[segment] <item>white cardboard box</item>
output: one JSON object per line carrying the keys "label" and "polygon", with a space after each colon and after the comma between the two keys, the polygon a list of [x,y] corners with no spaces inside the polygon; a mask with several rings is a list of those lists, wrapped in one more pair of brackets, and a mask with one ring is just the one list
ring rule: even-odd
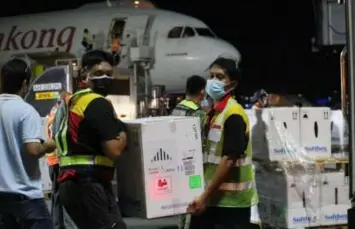
{"label": "white cardboard box", "polygon": [[124,213],[131,216],[136,216],[150,219],[159,217],[182,214],[186,213],[187,204],[204,192],[204,183],[202,158],[202,151],[200,129],[200,123],[198,118],[178,117],[155,117],[149,118],[132,120],[127,122],[129,144],[127,152],[123,153],[119,161],[117,168],[117,179],[119,190],[119,199]]}
{"label": "white cardboard box", "polygon": [[317,209],[295,208],[285,208],[281,203],[273,202],[271,205],[271,216],[273,217],[272,226],[279,228],[301,228],[312,227],[321,225],[321,211]]}
{"label": "white cardboard box", "polygon": [[253,157],[258,159],[275,161],[282,160],[293,160],[298,158],[297,153],[296,153],[299,148],[300,127],[299,122],[299,108],[265,108],[267,109],[253,110],[255,118],[251,115],[249,119],[251,120],[251,135],[253,151]]}
{"label": "white cardboard box", "polygon": [[[256,173],[256,182],[258,191],[260,195],[267,196],[272,200],[278,201],[284,203],[285,208],[300,208],[304,207],[305,203],[303,196],[303,191],[304,185],[298,182],[291,176],[281,173],[266,173],[265,175],[261,175],[261,173]],[[272,192],[276,195],[271,195]]]}
{"label": "white cardboard box", "polygon": [[324,206],[322,209],[322,225],[338,225],[347,224],[348,220],[347,213],[348,209],[351,207],[350,204],[341,204],[337,205],[332,205]]}
{"label": "white cardboard box", "polygon": [[307,156],[314,158],[326,158],[331,157],[331,133],[330,120],[331,116],[330,109],[325,107],[308,107],[304,108],[300,108],[300,135],[301,149],[305,152]]}

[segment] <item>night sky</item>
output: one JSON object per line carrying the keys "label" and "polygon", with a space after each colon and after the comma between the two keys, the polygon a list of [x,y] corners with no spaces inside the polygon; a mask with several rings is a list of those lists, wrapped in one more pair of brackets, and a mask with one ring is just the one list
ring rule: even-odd
{"label": "night sky", "polygon": [[[267,1],[255,0],[217,0],[213,1],[189,0],[152,0],[160,8],[171,10],[197,17],[207,23],[218,36],[228,41],[240,50],[242,57],[243,82],[240,89],[241,93],[252,93],[255,89],[263,88],[277,92],[290,93],[303,93],[307,95],[324,95],[340,87],[339,72],[339,53],[333,53],[327,50],[317,53],[311,53],[311,37],[315,35],[315,25],[313,4],[311,0],[271,0]],[[4,16],[40,12],[70,8],[75,8],[83,4],[98,1],[82,0],[72,1],[66,0],[56,1],[34,0],[28,1],[12,0],[6,7],[2,7],[0,15]]]}

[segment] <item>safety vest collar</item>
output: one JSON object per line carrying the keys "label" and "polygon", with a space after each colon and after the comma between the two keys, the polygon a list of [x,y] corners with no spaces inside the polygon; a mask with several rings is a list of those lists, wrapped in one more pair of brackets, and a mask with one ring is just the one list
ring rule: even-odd
{"label": "safety vest collar", "polygon": [[85,88],[87,89],[83,89],[76,92],[73,94],[75,95],[88,93],[92,93],[93,91],[92,92],[91,88]]}
{"label": "safety vest collar", "polygon": [[90,89],[92,88],[85,88],[87,89],[83,89],[76,92],[71,96],[70,96],[68,101],[67,104],[68,104],[73,100],[79,95],[87,94],[88,93],[92,93],[94,92]]}
{"label": "safety vest collar", "polygon": [[200,104],[198,104],[195,102],[191,100],[187,99],[186,99],[182,101],[181,100],[180,104],[191,109],[196,110],[200,109],[201,108]]}
{"label": "safety vest collar", "polygon": [[223,100],[218,101],[214,106],[214,110],[218,112],[219,112],[223,111],[227,104],[229,100],[232,96],[231,93],[229,93],[223,98],[221,99]]}

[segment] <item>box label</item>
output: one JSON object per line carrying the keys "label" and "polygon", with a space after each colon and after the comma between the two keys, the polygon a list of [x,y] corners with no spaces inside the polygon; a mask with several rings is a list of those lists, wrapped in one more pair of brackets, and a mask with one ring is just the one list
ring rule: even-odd
{"label": "box label", "polygon": [[201,188],[202,186],[201,176],[199,175],[192,175],[194,176],[190,176],[189,179],[189,187],[190,189],[194,189]]}
{"label": "box label", "polygon": [[155,194],[160,195],[168,194],[172,192],[172,190],[171,177],[166,176],[164,177],[160,177],[155,179],[154,184],[154,190]]}
{"label": "box label", "polygon": [[55,99],[59,98],[59,93],[57,92],[38,92],[40,93],[35,93],[35,100],[46,100]]}

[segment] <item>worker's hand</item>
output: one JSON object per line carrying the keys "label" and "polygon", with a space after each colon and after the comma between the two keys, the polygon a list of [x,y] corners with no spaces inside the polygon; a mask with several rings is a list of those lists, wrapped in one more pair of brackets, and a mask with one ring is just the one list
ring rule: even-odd
{"label": "worker's hand", "polygon": [[187,208],[187,213],[194,215],[198,215],[203,213],[206,210],[207,206],[207,201],[202,195],[195,200],[190,203]]}
{"label": "worker's hand", "polygon": [[43,144],[44,149],[45,153],[49,153],[53,152],[56,148],[56,145],[54,140],[52,139],[47,139]]}
{"label": "worker's hand", "polygon": [[124,146],[123,148],[126,146],[127,142],[127,136],[125,132],[121,132],[118,138]]}

